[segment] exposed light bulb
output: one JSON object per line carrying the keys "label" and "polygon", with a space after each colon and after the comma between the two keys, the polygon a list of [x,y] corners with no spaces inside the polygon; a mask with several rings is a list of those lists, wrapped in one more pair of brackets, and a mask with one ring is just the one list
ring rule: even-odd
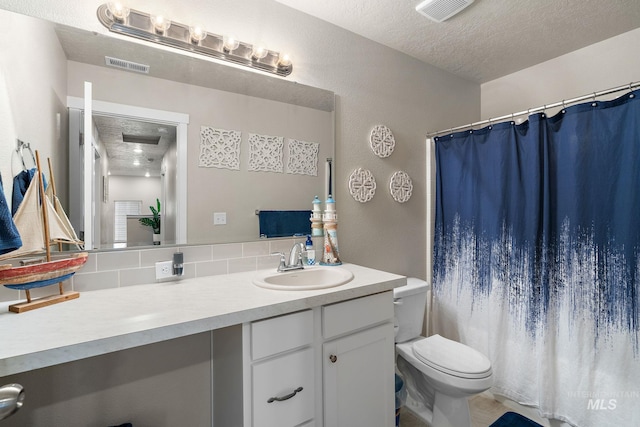
{"label": "exposed light bulb", "polygon": [[287,54],[281,54],[279,57],[278,63],[278,67],[282,68],[286,68],[291,66],[291,60],[289,55]]}
{"label": "exposed light bulb", "polygon": [[234,36],[230,35],[229,36],[225,36],[223,39],[223,50],[226,52],[230,52],[238,48],[239,44],[239,42]]}
{"label": "exposed light bulb", "polygon": [[154,28],[157,33],[164,33],[171,25],[171,21],[163,16],[161,15],[151,15],[150,19]]}
{"label": "exposed light bulb", "polygon": [[128,16],[130,12],[130,9],[120,2],[110,2],[106,4],[109,11],[115,20],[120,21],[124,21]]}
{"label": "exposed light bulb", "polygon": [[202,26],[198,25],[194,25],[189,27],[190,37],[192,42],[197,43],[198,43],[205,39],[207,35],[206,31],[204,30]]}
{"label": "exposed light bulb", "polygon": [[254,45],[252,49],[252,53],[251,55],[253,59],[258,60],[263,58],[268,54],[268,50],[262,45]]}

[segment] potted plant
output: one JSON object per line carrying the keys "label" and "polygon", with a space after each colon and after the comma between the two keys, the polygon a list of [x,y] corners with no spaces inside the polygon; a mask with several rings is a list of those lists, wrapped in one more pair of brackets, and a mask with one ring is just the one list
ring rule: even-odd
{"label": "potted plant", "polygon": [[161,207],[159,199],[156,199],[156,207],[152,206],[149,207],[153,215],[153,218],[140,218],[139,221],[142,225],[152,227],[153,231],[153,241],[154,245],[160,245],[160,228],[161,224],[160,213]]}

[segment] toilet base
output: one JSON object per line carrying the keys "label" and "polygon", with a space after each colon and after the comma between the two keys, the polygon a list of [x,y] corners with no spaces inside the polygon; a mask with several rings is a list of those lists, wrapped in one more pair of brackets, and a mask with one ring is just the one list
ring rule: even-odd
{"label": "toilet base", "polygon": [[431,408],[427,407],[423,402],[415,400],[410,394],[407,394],[405,403],[403,408],[405,409],[430,427],[433,427],[432,423],[433,415]]}
{"label": "toilet base", "polygon": [[430,427],[471,427],[471,421],[468,398],[464,397],[454,398],[436,392],[433,410],[427,407],[423,402],[419,402],[413,399],[409,393],[406,398],[405,409],[420,419]]}
{"label": "toilet base", "polygon": [[468,397],[452,397],[436,391],[433,410],[432,427],[471,427],[471,421],[468,401]]}

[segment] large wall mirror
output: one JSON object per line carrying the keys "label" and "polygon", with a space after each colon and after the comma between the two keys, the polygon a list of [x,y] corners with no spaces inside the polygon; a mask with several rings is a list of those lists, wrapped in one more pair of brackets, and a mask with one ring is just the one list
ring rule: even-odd
{"label": "large wall mirror", "polygon": [[[310,210],[313,197],[327,195],[325,159],[334,157],[334,94],[329,91],[213,62],[207,59],[110,35],[98,34],[0,10],[0,17],[5,23],[0,35],[0,126],[7,130],[0,138],[0,169],[7,192],[12,177],[23,167],[16,149],[16,138],[26,142],[53,161],[58,193],[73,220],[90,211],[95,223],[92,233],[95,249],[151,244],[151,235],[128,242],[116,237],[115,213],[116,202],[139,201],[143,214],[150,214],[149,206],[162,199],[163,244],[181,243],[198,244],[257,240],[260,236],[256,210]],[[283,139],[283,172],[258,170],[250,165],[250,156],[269,156],[252,149],[250,139]],[[316,173],[290,173],[287,167],[289,142],[294,140],[319,144]],[[201,149],[212,133],[223,138],[239,138],[236,162],[212,162]],[[82,161],[76,151],[86,145],[83,123],[88,123],[92,131],[92,201],[83,198]],[[94,113],[89,122],[82,119],[86,82],[90,82]],[[145,73],[114,67],[124,62],[145,65]],[[226,213],[226,225],[214,224],[214,213]]]}

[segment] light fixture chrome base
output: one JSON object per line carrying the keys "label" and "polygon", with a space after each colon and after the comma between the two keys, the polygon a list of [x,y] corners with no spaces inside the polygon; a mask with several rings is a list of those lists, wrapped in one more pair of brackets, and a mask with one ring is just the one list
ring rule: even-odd
{"label": "light fixture chrome base", "polygon": [[281,63],[279,52],[268,50],[263,58],[252,57],[253,45],[239,41],[237,47],[231,51],[225,50],[223,36],[207,32],[205,38],[199,41],[192,41],[189,26],[172,21],[170,27],[161,34],[155,31],[150,14],[131,9],[127,17],[120,20],[115,18],[109,10],[106,3],[97,9],[97,16],[99,20],[109,31],[120,34],[210,57],[285,77],[291,74],[293,68],[290,62]]}

